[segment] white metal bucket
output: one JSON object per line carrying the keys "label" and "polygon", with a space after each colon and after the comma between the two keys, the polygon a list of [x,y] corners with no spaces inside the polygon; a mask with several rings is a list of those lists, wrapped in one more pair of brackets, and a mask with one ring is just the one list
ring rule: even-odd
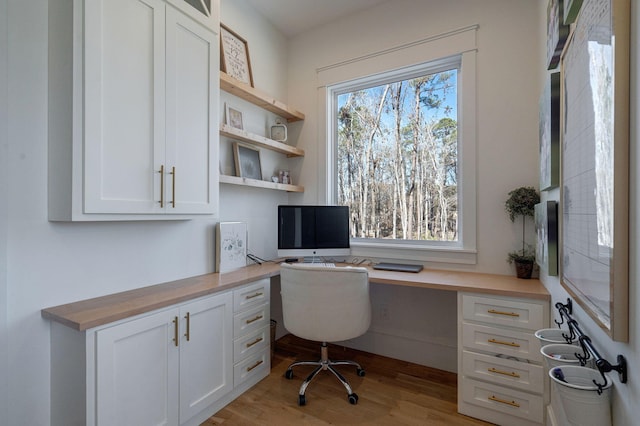
{"label": "white metal bucket", "polygon": [[[549,344],[566,344],[567,342],[563,335],[563,334],[570,335],[570,331],[557,328],[547,328],[535,331],[535,337],[539,340],[541,347]],[[576,341],[574,344],[578,342]]]}
{"label": "white metal bucket", "polygon": [[[580,362],[575,353],[581,354],[582,350],[579,346],[568,344],[549,344],[541,348],[540,351],[543,356],[545,363],[548,368],[558,367],[571,365],[580,366]],[[588,360],[586,366],[591,368],[594,365]]]}
{"label": "white metal bucket", "polygon": [[[548,373],[553,382],[565,413],[566,419],[570,425],[581,426],[611,426],[611,381],[607,380],[607,385],[602,389],[602,393],[598,394],[597,387],[592,380],[603,384],[604,380],[599,371],[590,368],[577,366],[563,366],[551,368]],[[556,376],[563,376],[564,381]],[[560,369],[560,375],[556,371]]]}

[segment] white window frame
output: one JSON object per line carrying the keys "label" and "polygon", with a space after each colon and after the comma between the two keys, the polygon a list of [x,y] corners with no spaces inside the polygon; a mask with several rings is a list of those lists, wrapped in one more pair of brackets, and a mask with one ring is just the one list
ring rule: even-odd
{"label": "white window frame", "polygon": [[318,81],[319,141],[327,141],[318,145],[318,152],[320,164],[319,191],[321,203],[337,204],[336,124],[334,120],[337,94],[385,81],[396,81],[453,68],[458,68],[458,180],[457,185],[459,205],[458,241],[446,242],[367,239],[355,238],[351,241],[352,257],[466,264],[477,264],[476,199],[476,40],[477,26],[472,26],[405,45],[318,69],[317,73]]}

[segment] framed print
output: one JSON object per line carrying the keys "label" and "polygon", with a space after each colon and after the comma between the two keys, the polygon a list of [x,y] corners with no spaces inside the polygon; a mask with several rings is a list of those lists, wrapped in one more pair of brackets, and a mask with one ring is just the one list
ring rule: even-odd
{"label": "framed print", "polygon": [[569,32],[569,26],[564,24],[564,13],[563,8],[564,0],[549,0],[547,10],[547,62],[549,70],[555,69],[560,61],[560,57],[564,48]]}
{"label": "framed print", "polygon": [[239,130],[244,130],[243,121],[243,114],[240,110],[235,107],[225,103],[225,124],[229,125],[229,126]]}
{"label": "framed print", "polygon": [[629,58],[630,0],[585,0],[576,21],[572,36],[562,59],[564,110],[563,114],[562,161],[562,226],[561,283],[576,301],[614,341],[628,341],[629,253]]}
{"label": "framed print", "polygon": [[248,45],[247,41],[234,32],[223,24],[221,24],[220,34],[221,50],[221,70],[230,76],[240,81],[253,87],[253,80],[250,61]]}
{"label": "framed print", "polygon": [[559,186],[560,126],[560,108],[561,104],[560,97],[560,86],[561,80],[559,72],[551,72],[549,76],[548,80],[540,100],[539,143],[540,177],[539,187],[542,192]]}
{"label": "framed print", "polygon": [[242,222],[219,222],[216,227],[216,271],[221,273],[226,272],[246,266],[247,242],[247,224]]}
{"label": "framed print", "polygon": [[548,201],[535,205],[534,218],[537,238],[536,245],[536,262],[542,271],[546,272],[550,276],[558,276],[558,228],[557,205],[557,201]]}
{"label": "framed print", "polygon": [[260,150],[234,142],[234,155],[236,170],[236,175],[240,177],[259,180],[262,180],[261,164],[260,159]]}

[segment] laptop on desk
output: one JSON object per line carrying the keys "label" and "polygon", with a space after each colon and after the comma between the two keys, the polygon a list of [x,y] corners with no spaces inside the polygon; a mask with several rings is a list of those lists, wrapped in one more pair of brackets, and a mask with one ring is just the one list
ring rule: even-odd
{"label": "laptop on desk", "polygon": [[417,273],[424,269],[422,265],[405,264],[395,263],[379,263],[375,265],[374,264],[373,269],[379,270],[383,270],[403,272],[408,272]]}

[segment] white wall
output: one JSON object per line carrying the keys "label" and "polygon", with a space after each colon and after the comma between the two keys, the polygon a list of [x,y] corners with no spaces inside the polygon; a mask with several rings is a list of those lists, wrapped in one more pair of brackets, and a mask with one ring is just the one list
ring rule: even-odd
{"label": "white wall", "polygon": [[[47,217],[47,0],[0,0],[0,176],[0,370],[0,423],[8,425],[49,425],[50,388],[49,323],[41,318],[40,310],[46,307],[205,273],[212,271],[214,266],[213,233],[216,219],[204,218],[181,222],[109,223],[49,223]],[[223,186],[220,198],[222,220],[245,220],[249,222],[250,236],[249,248],[261,257],[273,257],[275,253],[275,204],[286,201],[286,194]],[[253,48],[252,61],[259,85],[274,91],[274,96],[284,95],[287,74],[272,64],[284,62],[260,53],[266,51],[262,43],[286,58],[284,39],[278,34],[269,35],[264,24],[249,11],[241,11],[247,27],[228,22],[247,38]]]}
{"label": "white wall", "polygon": [[[514,274],[513,267],[506,262],[506,253],[519,245],[521,224],[512,224],[504,210],[504,202],[510,190],[523,185],[538,186],[538,133],[539,59],[534,53],[539,50],[538,4],[529,0],[460,0],[443,2],[439,0],[393,0],[302,34],[292,39],[289,60],[289,97],[291,104],[308,114],[299,140],[307,155],[295,171],[306,189],[304,195],[290,198],[311,203],[324,200],[315,183],[322,178],[325,164],[318,147],[325,142],[318,139],[319,118],[316,69],[473,25],[478,24],[477,87],[477,235],[478,264],[469,266],[428,264],[427,267],[471,270],[502,274]],[[445,293],[417,292],[377,285],[373,287],[373,323],[369,333],[350,344],[359,348],[452,371],[457,369],[456,312],[456,298]],[[417,324],[431,324],[421,333],[412,329],[405,312],[411,312]],[[440,327],[430,327],[435,323],[444,324]]]}
{"label": "white wall", "polygon": [[[630,425],[637,424],[640,417],[640,377],[636,371],[640,363],[640,332],[638,310],[640,303],[640,293],[637,285],[640,274],[640,224],[639,220],[640,204],[640,189],[636,183],[640,180],[640,151],[638,147],[640,132],[640,84],[640,35],[639,31],[640,15],[640,8],[637,1],[631,1],[632,8],[631,19],[631,48],[630,115],[631,119],[630,128],[630,210],[629,299],[629,343],[613,342],[585,312],[577,303],[573,302],[574,316],[581,328],[592,340],[600,355],[613,364],[617,364],[616,355],[621,354],[625,357],[629,367],[628,384],[620,384],[616,371],[607,376],[614,382],[613,393],[613,425]],[[562,286],[557,276],[550,276],[543,274],[540,278],[552,295],[552,306],[559,302],[565,303],[569,296]],[[539,16],[540,26],[546,25],[546,1],[541,1],[539,5]],[[541,194],[543,200],[560,200],[560,193],[558,189]],[[542,63],[546,55],[544,44],[542,42],[539,54]],[[558,311],[552,310],[552,314],[559,319]],[[539,76],[542,85],[545,74]]]}

